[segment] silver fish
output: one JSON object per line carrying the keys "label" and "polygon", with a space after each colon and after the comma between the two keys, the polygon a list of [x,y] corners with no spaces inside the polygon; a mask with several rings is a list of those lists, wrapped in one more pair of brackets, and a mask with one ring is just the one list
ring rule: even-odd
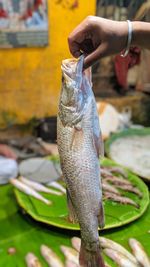
{"label": "silver fish", "polygon": [[40,250],[42,255],[50,267],[64,267],[64,265],[60,259],[57,255],[52,249],[45,245],[41,245],[41,246]]}
{"label": "silver fish", "polygon": [[134,201],[131,199],[127,197],[117,195],[113,193],[108,192],[104,192],[104,199],[109,199],[115,202],[118,202],[122,204],[128,204],[136,207],[137,208],[141,207],[138,205],[140,204],[138,204]]}
{"label": "silver fish", "polygon": [[9,180],[11,184],[21,191],[28,195],[32,196],[48,205],[51,205],[52,203],[51,201],[45,198],[33,189],[23,183],[17,179],[13,178]]}
{"label": "silver fish", "polygon": [[130,238],[129,240],[129,244],[132,250],[134,255],[140,264],[141,266],[146,267],[150,267],[150,260],[142,245],[139,241],[134,238]]}
{"label": "silver fish", "polygon": [[66,260],[68,260],[78,265],[79,265],[79,254],[76,250],[71,247],[66,246],[62,245],[63,246],[60,246],[61,251],[62,251],[66,258]]}
{"label": "silver fish", "polygon": [[117,251],[122,254],[135,264],[138,266],[138,263],[135,257],[127,250],[121,245],[118,243],[114,241],[104,237],[100,237],[100,243],[102,248],[109,248],[114,250]]}
{"label": "silver fish", "polygon": [[20,175],[19,180],[31,188],[32,188],[37,191],[42,192],[43,192],[56,195],[62,195],[62,193],[52,189],[48,188],[45,186],[37,182],[36,182],[29,180],[22,176],[21,177]]}
{"label": "silver fish", "polygon": [[97,112],[95,99],[91,87],[90,73],[89,70],[83,71],[83,56],[78,60],[73,59],[69,60],[64,60],[62,63],[62,70],[63,74],[61,95],[60,98],[57,129],[57,141],[63,175],[67,188],[67,195],[69,211],[69,219],[74,222],[78,220],[80,225],[81,235],[80,264],[84,267],[103,267],[104,263],[100,253],[100,246],[98,232],[98,225],[102,228],[104,227],[104,215],[102,201],[102,187],[99,181],[100,172],[99,155],[101,150],[102,154],[102,145],[99,124],[99,118]]}
{"label": "silver fish", "polygon": [[112,249],[108,248],[107,248],[103,250],[104,253],[114,261],[121,267],[137,267],[138,265],[133,263],[132,261],[121,253]]}
{"label": "silver fish", "polygon": [[26,260],[27,267],[42,267],[42,266],[39,260],[33,253],[29,252],[25,257],[25,262]]}
{"label": "silver fish", "polygon": [[66,189],[63,187],[65,186],[63,186],[57,182],[55,181],[51,181],[53,182],[49,182],[48,185],[59,190],[64,194],[66,194]]}

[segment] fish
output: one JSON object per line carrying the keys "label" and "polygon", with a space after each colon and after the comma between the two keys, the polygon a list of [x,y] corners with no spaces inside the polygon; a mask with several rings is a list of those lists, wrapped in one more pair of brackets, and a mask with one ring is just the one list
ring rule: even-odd
{"label": "fish", "polygon": [[74,249],[76,249],[79,253],[80,251],[81,243],[81,239],[77,237],[73,237],[72,239],[71,237],[71,243]]}
{"label": "fish", "polygon": [[33,189],[23,183],[17,179],[13,178],[12,177],[9,181],[12,185],[18,189],[26,194],[36,198],[37,199],[43,202],[48,205],[51,205],[52,203],[51,201],[45,198]]}
{"label": "fish", "polygon": [[40,248],[41,253],[44,258],[50,267],[64,267],[64,265],[60,259],[57,255],[52,249],[47,246],[43,244],[42,244]]}
{"label": "fish", "polygon": [[105,254],[118,264],[118,266],[123,267],[138,267],[138,265],[134,263],[128,258],[121,253],[117,251],[110,248],[105,248],[103,251]]}
{"label": "fish", "polygon": [[53,182],[49,182],[48,185],[59,190],[64,194],[66,194],[66,189],[63,187],[65,186],[63,186],[57,182],[55,181],[51,181]]}
{"label": "fish", "polygon": [[118,243],[110,239],[103,237],[98,238],[100,239],[100,243],[102,248],[109,248],[114,250],[117,251],[122,254],[135,264],[138,266],[138,263],[135,257],[127,250],[121,245]]}
{"label": "fish", "polygon": [[126,180],[123,178],[115,176],[107,176],[107,177],[103,179],[106,181],[108,181],[115,185],[126,185],[133,186],[133,184],[128,180]]}
{"label": "fish", "polygon": [[107,166],[108,170],[112,173],[120,174],[122,176],[126,178],[128,178],[128,174],[126,170],[119,166]]}
{"label": "fish", "polygon": [[150,267],[150,260],[147,254],[144,249],[144,248],[140,242],[134,238],[130,238],[129,240],[129,244],[131,248],[133,253],[137,260],[139,262],[141,266],[146,267]]}
{"label": "fish", "polygon": [[79,253],[73,248],[67,246],[61,245],[60,248],[63,254],[65,255],[66,259],[67,260],[68,260],[78,265],[79,265]]}
{"label": "fish", "polygon": [[137,188],[131,185],[125,185],[121,184],[123,185],[116,185],[116,187],[125,191],[133,193],[137,195],[138,195],[141,199],[143,195],[142,192],[139,192],[141,191]]}
{"label": "fish", "polygon": [[67,260],[65,263],[65,267],[80,267],[79,264],[77,264],[71,261]]}
{"label": "fish", "polygon": [[102,187],[99,181],[100,171],[99,154],[103,155],[103,151],[102,138],[99,125],[99,117],[97,111],[95,99],[91,87],[91,74],[89,69],[83,71],[83,66],[84,56],[82,56],[78,59],[67,59],[62,62],[62,86],[59,104],[59,109],[57,121],[57,141],[60,160],[62,170],[67,189],[67,199],[69,211],[69,219],[72,223],[79,222],[81,234],[81,246],[79,260],[82,267],[104,267],[104,262],[101,253],[98,231],[98,226],[103,229],[104,225],[104,213],[102,201]]}
{"label": "fish", "polygon": [[113,193],[108,192],[104,192],[103,194],[103,198],[105,199],[109,199],[115,202],[118,202],[122,204],[127,204],[135,206],[137,208],[141,207],[139,206],[140,205],[136,203],[136,202],[129,198],[124,196],[120,196]]}
{"label": "fish", "polygon": [[25,257],[25,262],[26,260],[27,267],[42,267],[42,265],[39,260],[33,253],[29,252]]}
{"label": "fish", "polygon": [[116,188],[115,187],[104,180],[104,182],[102,179],[102,187],[103,191],[107,191],[118,195],[121,195],[118,189]]}
{"label": "fish", "polygon": [[45,186],[37,182],[36,182],[29,180],[22,176],[21,177],[20,175],[19,180],[31,188],[32,188],[37,191],[42,192],[43,192],[56,195],[62,195],[62,193],[52,189],[48,188]]}

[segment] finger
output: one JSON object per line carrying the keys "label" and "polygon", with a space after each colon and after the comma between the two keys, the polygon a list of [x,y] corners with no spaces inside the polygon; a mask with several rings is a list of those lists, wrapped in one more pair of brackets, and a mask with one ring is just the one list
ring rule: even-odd
{"label": "finger", "polygon": [[107,55],[107,48],[106,44],[100,44],[102,45],[98,46],[99,47],[85,58],[83,68],[85,69],[91,66],[95,63],[101,58]]}
{"label": "finger", "polygon": [[71,54],[75,57],[79,57],[81,54],[81,50],[80,52],[81,47],[81,43],[84,41],[85,37],[86,28],[85,30],[83,27],[83,23],[82,23],[76,27],[70,34],[68,38],[69,49],[70,49]]}
{"label": "finger", "polygon": [[73,41],[72,38],[69,37],[68,39],[69,49],[71,53],[73,56],[73,57],[77,58],[81,55],[80,46],[77,42]]}

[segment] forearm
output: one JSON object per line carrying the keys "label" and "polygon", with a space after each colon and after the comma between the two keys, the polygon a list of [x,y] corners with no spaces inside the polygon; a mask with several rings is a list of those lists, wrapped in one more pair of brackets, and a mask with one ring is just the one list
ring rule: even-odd
{"label": "forearm", "polygon": [[142,47],[140,48],[145,48],[150,49],[150,23],[146,22],[133,21],[132,24],[133,32],[132,45],[136,45]]}

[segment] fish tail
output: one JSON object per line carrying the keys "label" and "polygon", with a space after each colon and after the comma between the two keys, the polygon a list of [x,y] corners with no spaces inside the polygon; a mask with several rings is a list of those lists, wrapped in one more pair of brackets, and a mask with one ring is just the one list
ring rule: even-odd
{"label": "fish tail", "polygon": [[100,246],[97,246],[97,249],[95,251],[91,251],[86,249],[83,241],[81,241],[81,246],[79,258],[79,262],[81,267],[105,267],[104,261],[101,254]]}

